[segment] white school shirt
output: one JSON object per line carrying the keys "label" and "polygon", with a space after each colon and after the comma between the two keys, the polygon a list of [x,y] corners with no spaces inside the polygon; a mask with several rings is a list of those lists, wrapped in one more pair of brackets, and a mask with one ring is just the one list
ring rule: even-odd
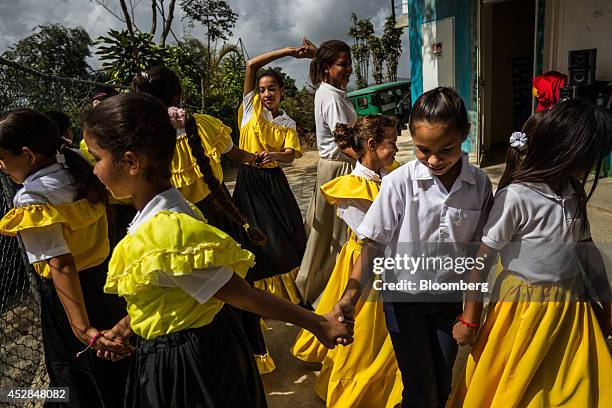
{"label": "white school shirt", "polygon": [[[462,169],[448,192],[438,177],[432,174],[427,166],[416,160],[407,163],[383,178],[380,192],[368,211],[357,231],[359,235],[387,246],[386,256],[404,255],[408,252],[408,256],[419,257],[422,253],[418,245],[422,243],[433,243],[432,247],[441,243],[451,244],[456,255],[465,255],[453,243],[461,244],[475,242],[480,242],[483,227],[493,200],[491,183],[486,173],[469,163],[467,154],[463,153],[461,160]],[[456,278],[454,270],[419,271],[412,276],[432,278],[437,282],[442,282]],[[396,268],[394,276],[405,276],[405,272]],[[398,252],[398,244],[408,244],[399,248],[401,252]],[[420,289],[409,293],[420,293]]]}
{"label": "white school shirt", "polygon": [[[31,174],[24,181],[23,186],[16,194],[13,201],[15,207],[22,207],[40,204],[60,205],[74,202],[77,196],[77,188],[72,174],[59,163],[55,163]],[[68,245],[64,237],[62,227],[59,223],[48,226],[24,230],[19,233],[25,247],[29,263],[33,263],[70,253]]]}
{"label": "white school shirt", "polygon": [[556,282],[575,277],[580,267],[577,260],[574,243],[590,238],[590,230],[587,219],[585,230],[581,228],[583,220],[575,219],[578,203],[577,194],[569,184],[559,196],[546,183],[526,183],[520,182],[511,184],[496,193],[495,200],[483,233],[482,242],[491,248],[499,250],[502,264],[504,268],[519,274],[527,282]]}
{"label": "white school shirt", "polygon": [[333,131],[338,123],[353,125],[358,118],[353,105],[348,98],[346,92],[331,85],[323,81],[316,90],[314,103],[315,109],[315,117],[317,144],[319,152],[321,158],[334,159],[345,159],[348,157],[341,152],[334,140]]}
{"label": "white school shirt", "polygon": [[[272,113],[264,106],[262,106],[263,110],[263,115],[265,119],[272,123],[285,127],[296,129],[296,122],[292,118],[287,115],[285,111],[281,109],[280,113],[277,117],[273,117]],[[243,114],[242,119],[241,128],[245,126],[251,118],[254,110],[254,99],[256,90],[254,89],[243,97]]]}
{"label": "white school shirt", "polygon": [[[233,270],[224,266],[193,270],[191,273],[179,276],[173,276],[159,271],[157,286],[166,287],[179,287],[195,299],[201,304],[205,303],[208,300],[229,281],[233,274]],[[175,187],[172,187],[157,195],[150,201],[145,206],[142,210],[138,212],[128,228],[128,234],[132,234],[144,223],[161,211],[165,210],[180,213],[186,214],[196,219],[203,220]]]}
{"label": "white school shirt", "polygon": [[[360,199],[340,199],[336,205],[338,216],[350,227],[352,231],[356,232],[371,204],[371,201]],[[383,177],[388,174],[383,168],[380,175],[357,161],[355,167],[351,173],[352,175],[357,176],[380,183]],[[361,239],[364,237],[357,237]]]}

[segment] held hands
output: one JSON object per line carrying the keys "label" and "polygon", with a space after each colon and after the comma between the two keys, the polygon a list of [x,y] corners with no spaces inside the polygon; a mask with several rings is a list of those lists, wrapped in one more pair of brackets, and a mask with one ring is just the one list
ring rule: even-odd
{"label": "held hands", "polygon": [[275,160],[274,157],[274,152],[270,152],[264,151],[262,152],[256,153],[256,157],[254,161],[253,160],[253,165],[257,166],[258,167],[270,163]]}
{"label": "held hands", "polygon": [[468,327],[463,324],[458,320],[453,327],[452,333],[454,338],[460,346],[466,345],[470,345],[474,343],[476,336],[476,328],[472,327]]}
{"label": "held hands", "polygon": [[289,53],[292,57],[300,59],[303,58],[309,58],[311,59],[315,57],[317,49],[312,42],[311,42],[304,36],[302,44],[300,47],[288,47]]}
{"label": "held hands", "polygon": [[[350,324],[354,324],[355,314],[355,306],[350,299],[346,298],[341,298],[334,306],[331,313],[333,314],[338,322],[350,322]],[[337,344],[346,345],[351,344],[344,341],[347,339],[341,338],[337,338]]]}
{"label": "held hands", "polygon": [[353,322],[348,320],[343,322],[339,322],[334,312],[331,312],[320,316],[321,320],[321,328],[320,332],[315,334],[319,341],[326,347],[332,349],[338,344],[347,345],[353,343]]}

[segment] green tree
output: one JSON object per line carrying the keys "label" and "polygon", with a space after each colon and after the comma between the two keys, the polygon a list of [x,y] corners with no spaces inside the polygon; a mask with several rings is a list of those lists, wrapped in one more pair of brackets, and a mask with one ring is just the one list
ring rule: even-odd
{"label": "green tree", "polygon": [[381,39],[373,35],[369,37],[368,45],[372,58],[372,75],[374,80],[376,84],[381,84],[384,79],[384,75],[383,68],[387,52]]}
{"label": "green tree", "polygon": [[53,75],[85,79],[89,77],[91,69],[85,60],[92,55],[89,47],[93,44],[89,35],[82,27],[70,28],[57,24],[45,24],[37,27],[38,31],[14,44],[3,55],[4,57],[25,66]]}
{"label": "green tree", "polygon": [[305,134],[315,132],[314,103],[314,94],[312,90],[306,87],[304,87],[292,96],[286,96],[282,103],[282,107],[290,117],[296,121],[296,124],[301,140],[305,141],[311,146],[314,140],[306,140]]}
{"label": "green tree", "polygon": [[399,61],[402,51],[401,36],[404,31],[400,28],[396,28],[396,22],[392,14],[385,21],[382,39],[382,45],[385,51],[385,59],[387,71],[387,77],[389,81],[397,81],[397,73]]}
{"label": "green tree", "polygon": [[106,36],[100,36],[96,41],[98,48],[96,52],[102,62],[102,68],[108,75],[112,84],[129,84],[134,75],[157,65],[163,65],[170,55],[168,48],[158,46],[152,40],[153,35],[146,33],[134,32],[132,36],[127,30],[119,31],[111,29]]}
{"label": "green tree", "polygon": [[370,50],[368,44],[369,39],[374,33],[374,29],[372,23],[367,19],[363,20],[359,20],[356,14],[352,12],[351,17],[351,25],[348,33],[354,40],[354,44],[352,47],[353,58],[356,64],[354,64],[356,77],[356,85],[358,89],[368,86],[367,85],[369,74],[369,68]]}

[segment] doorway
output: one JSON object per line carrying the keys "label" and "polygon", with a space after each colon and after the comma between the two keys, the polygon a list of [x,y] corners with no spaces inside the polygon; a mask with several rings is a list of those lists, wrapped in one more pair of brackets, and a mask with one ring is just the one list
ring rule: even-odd
{"label": "doorway", "polygon": [[480,12],[480,70],[479,75],[480,115],[479,162],[482,167],[503,162],[508,144],[508,138],[513,131],[520,131],[524,123],[531,114],[533,105],[532,92],[532,80],[534,73],[534,45],[536,0],[482,0]]}

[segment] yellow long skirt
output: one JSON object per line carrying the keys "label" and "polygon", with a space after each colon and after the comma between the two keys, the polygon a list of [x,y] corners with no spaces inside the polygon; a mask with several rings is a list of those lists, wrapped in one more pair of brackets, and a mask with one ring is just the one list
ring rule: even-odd
{"label": "yellow long skirt", "polygon": [[498,278],[495,289],[499,294],[499,301],[490,305],[485,322],[468,357],[465,370],[452,392],[447,407],[578,407],[612,407],[612,359],[590,303],[573,301],[571,292],[558,285],[546,284],[530,284],[505,271]]}
{"label": "yellow long skirt", "polygon": [[[306,331],[301,331],[292,350],[293,355],[305,361],[323,362],[321,372],[315,383],[315,392],[326,401],[327,407],[392,407],[401,402],[403,387],[390,337],[387,331],[382,302],[367,301],[359,307],[355,319],[354,343],[346,347],[339,346],[332,350],[326,349],[313,335]],[[340,298],[348,282],[354,264],[362,248],[352,234],[338,256],[337,262],[316,310],[317,313],[328,313]]]}

